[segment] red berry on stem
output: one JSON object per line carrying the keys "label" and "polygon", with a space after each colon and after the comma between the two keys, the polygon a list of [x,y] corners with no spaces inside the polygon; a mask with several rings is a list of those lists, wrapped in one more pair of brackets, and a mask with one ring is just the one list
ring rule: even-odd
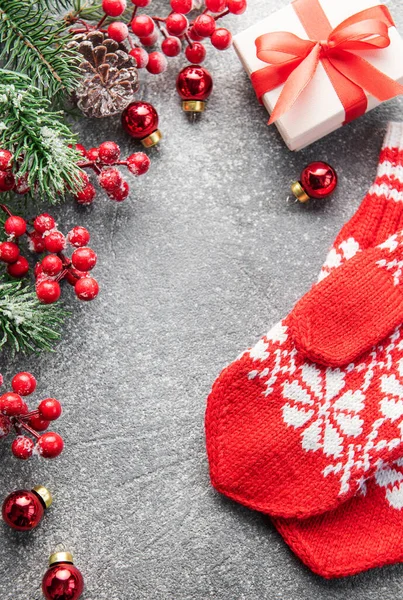
{"label": "red berry on stem", "polygon": [[45,280],[37,285],[36,290],[37,296],[41,303],[46,304],[50,304],[56,302],[60,298],[61,292],[60,286],[58,282],[49,280]]}
{"label": "red berry on stem", "polygon": [[48,251],[52,253],[56,253],[60,252],[65,248],[66,244],[66,240],[64,235],[59,231],[54,231],[48,234],[50,235],[45,236],[45,247]]}
{"label": "red berry on stem", "polygon": [[118,202],[122,202],[123,201],[128,197],[130,189],[128,183],[125,181],[123,181],[121,186],[112,191],[108,193],[109,198]]}
{"label": "red berry on stem", "polygon": [[125,23],[121,22],[113,22],[108,26],[107,33],[108,37],[115,41],[119,43],[124,41],[128,37],[129,33],[128,27]]}
{"label": "red berry on stem", "polygon": [[38,215],[35,219],[33,224],[34,228],[38,233],[42,234],[55,228],[56,223],[53,217],[46,213]]}
{"label": "red berry on stem", "polygon": [[16,216],[11,216],[6,219],[4,226],[5,231],[8,235],[12,235],[16,237],[22,236],[26,231],[26,221],[22,217]]}
{"label": "red berry on stem", "polygon": [[132,30],[134,34],[141,38],[151,35],[153,32],[155,27],[154,22],[148,15],[139,15],[134,17],[131,23]]}
{"label": "red berry on stem", "polygon": [[226,0],[205,0],[205,4],[207,9],[216,14],[224,11],[226,7],[227,3]]}
{"label": "red berry on stem", "polygon": [[146,69],[152,74],[159,74],[163,72],[167,69],[167,60],[165,55],[158,51],[150,53],[148,63]]}
{"label": "red berry on stem", "polygon": [[15,179],[13,174],[9,171],[0,170],[0,192],[4,192],[9,191],[14,187],[15,183]]}
{"label": "red berry on stem", "polygon": [[158,32],[156,28],[149,36],[147,36],[139,38],[140,41],[143,46],[151,46],[155,45],[158,39]]}
{"label": "red berry on stem", "polygon": [[[75,145],[76,152],[77,151],[82,157],[86,157],[86,151],[85,147],[81,144],[79,144],[79,143]],[[70,145],[69,147],[71,147]]]}
{"label": "red berry on stem", "polygon": [[175,36],[180,36],[184,34],[187,29],[189,24],[187,18],[183,14],[174,12],[167,17],[166,22],[166,27],[169,34]]}
{"label": "red berry on stem", "polygon": [[68,270],[65,277],[66,280],[70,285],[75,286],[78,280],[79,279],[90,276],[87,272],[82,272],[78,270],[71,266]]}
{"label": "red berry on stem", "polygon": [[105,164],[113,164],[119,160],[120,154],[120,149],[118,145],[114,142],[110,141],[106,141],[101,144],[98,149],[98,160]]}
{"label": "red berry on stem", "polygon": [[27,372],[20,372],[15,375],[12,380],[11,384],[14,392],[22,396],[27,396],[31,394],[35,391],[37,383],[35,377],[31,373]]}
{"label": "red berry on stem", "polygon": [[29,426],[36,431],[39,432],[45,431],[49,427],[49,423],[51,423],[47,420],[43,420],[41,417],[37,415],[33,415],[29,420]]}
{"label": "red berry on stem", "polygon": [[54,432],[47,432],[39,437],[36,448],[39,454],[45,458],[54,458],[60,455],[63,450],[64,444],[62,437],[58,434]]}
{"label": "red berry on stem", "polygon": [[60,402],[53,398],[46,398],[40,402],[38,409],[42,418],[48,421],[53,421],[59,418],[62,412],[62,408]]}
{"label": "red berry on stem", "polygon": [[84,205],[88,205],[92,203],[96,195],[96,191],[94,187],[90,182],[86,186],[75,195],[75,199],[78,204]]}
{"label": "red berry on stem", "polygon": [[163,40],[162,45],[161,43],[161,48],[164,54],[169,57],[174,57],[180,54],[182,46],[179,38],[173,36],[169,36]]}
{"label": "red berry on stem", "polygon": [[185,14],[189,13],[192,9],[193,4],[192,0],[170,0],[170,4],[173,11],[177,13]]}
{"label": "red berry on stem", "polygon": [[56,276],[62,271],[63,267],[63,263],[61,259],[55,254],[51,254],[44,257],[41,264],[43,272],[47,275],[52,276]]}
{"label": "red berry on stem", "polygon": [[12,153],[7,150],[3,149],[0,149],[0,170],[5,171],[6,171],[12,167],[13,160],[13,156]]}
{"label": "red berry on stem", "polygon": [[14,263],[8,265],[7,270],[9,275],[15,278],[21,278],[25,276],[29,271],[29,264],[26,258],[20,255]]}
{"label": "red berry on stem", "polygon": [[145,174],[149,170],[150,164],[150,159],[145,153],[141,152],[137,152],[129,156],[127,160],[127,166],[130,172],[135,175],[138,176]]}
{"label": "red berry on stem", "polygon": [[196,34],[202,37],[210,37],[216,29],[216,24],[215,20],[211,15],[205,14],[200,14],[195,20],[193,26],[194,30]]}
{"label": "red berry on stem", "polygon": [[18,531],[29,531],[35,528],[40,522],[43,516],[45,509],[45,505],[40,496],[33,490],[17,490],[8,495],[4,501],[2,507],[2,515],[4,522],[12,528]]}
{"label": "red berry on stem", "polygon": [[87,156],[88,160],[92,162],[96,162],[98,159],[98,148],[95,147],[90,149],[87,152]]}
{"label": "red berry on stem", "polygon": [[140,8],[144,8],[148,6],[150,4],[151,0],[131,0],[132,3],[136,6]]}
{"label": "red berry on stem", "polygon": [[225,28],[219,28],[214,31],[211,37],[211,42],[214,47],[219,50],[224,50],[228,49],[231,45],[232,41],[232,35],[230,31]]}
{"label": "red berry on stem", "polygon": [[194,64],[198,64],[202,62],[205,58],[206,54],[206,50],[202,43],[198,42],[194,42],[194,43],[186,48],[185,53],[186,57],[190,62]]}
{"label": "red berry on stem", "polygon": [[13,242],[2,242],[0,245],[0,261],[10,264],[15,263],[19,256],[19,249],[18,245]]}
{"label": "red berry on stem", "polygon": [[36,231],[32,231],[34,232],[29,233],[29,248],[31,252],[42,253],[45,249],[45,242],[42,234],[41,234]]}
{"label": "red berry on stem", "polygon": [[68,233],[67,238],[71,245],[75,247],[82,247],[87,245],[90,239],[90,234],[86,228],[80,226],[76,226]]}
{"label": "red berry on stem", "polygon": [[100,186],[104,189],[109,193],[121,186],[123,182],[123,178],[121,172],[116,168],[109,168],[102,171],[101,172],[98,178]]}
{"label": "red berry on stem", "polygon": [[7,437],[11,429],[11,422],[9,418],[4,415],[3,416],[0,412],[0,439]]}
{"label": "red berry on stem", "polygon": [[84,248],[79,248],[73,252],[72,257],[72,263],[74,267],[80,271],[89,271],[93,269],[96,264],[97,260],[97,255],[92,249],[87,247],[82,247]]}
{"label": "red berry on stem", "polygon": [[193,26],[189,28],[188,32],[189,38],[193,41],[201,41],[204,39],[203,36],[199,36],[195,31]]}
{"label": "red berry on stem", "polygon": [[20,414],[23,409],[24,402],[19,394],[12,392],[7,392],[0,397],[0,412],[7,416],[15,416]]}
{"label": "red berry on stem", "polygon": [[94,278],[90,277],[85,277],[78,280],[75,285],[75,292],[77,296],[80,300],[86,301],[90,301],[96,298],[99,292],[99,286],[97,282]]}
{"label": "red berry on stem", "polygon": [[247,0],[227,0],[227,7],[229,11],[230,12],[237,15],[243,14],[246,10],[247,6]]}
{"label": "red berry on stem", "polygon": [[32,456],[35,445],[32,439],[26,436],[21,435],[16,437],[13,442],[11,446],[12,454],[17,458],[22,460],[26,460]]}
{"label": "red berry on stem", "polygon": [[114,17],[120,16],[124,12],[126,8],[126,0],[102,0],[102,8],[105,13],[109,16]]}
{"label": "red berry on stem", "polygon": [[30,191],[30,187],[28,183],[28,173],[25,173],[24,175],[17,177],[15,186],[14,191],[18,194],[22,195],[27,193]]}
{"label": "red berry on stem", "polygon": [[144,68],[147,66],[148,62],[148,58],[149,56],[147,52],[144,48],[139,47],[135,47],[130,50],[129,54],[135,59],[137,68],[139,69]]}

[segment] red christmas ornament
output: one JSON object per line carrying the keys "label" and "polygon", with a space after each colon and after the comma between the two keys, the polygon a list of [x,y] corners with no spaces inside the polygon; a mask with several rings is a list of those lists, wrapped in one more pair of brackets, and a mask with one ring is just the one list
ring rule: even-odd
{"label": "red christmas ornament", "polygon": [[57,552],[50,556],[49,563],[49,568],[45,574],[42,581],[42,591],[46,600],[78,600],[82,595],[84,588],[84,581],[81,572],[73,565],[73,558],[70,552]]}
{"label": "red christmas ornament", "polygon": [[176,84],[177,90],[182,101],[182,107],[184,111],[196,113],[204,111],[206,102],[211,93],[213,86],[213,81],[211,75],[205,68],[195,65],[189,65],[179,73]]}
{"label": "red christmas ornament", "polygon": [[162,135],[158,127],[159,120],[158,113],[152,105],[146,102],[138,101],[130,104],[122,113],[122,126],[127,133],[134,138],[140,140],[145,147],[151,147],[157,144],[161,140]]}
{"label": "red christmas ornament", "polygon": [[31,490],[17,490],[8,495],[4,501],[2,507],[2,516],[5,523],[15,530],[22,531],[28,531],[36,528],[42,519],[45,510],[51,506],[52,502],[52,497],[50,492],[43,486],[36,486]]}
{"label": "red christmas ornament", "polygon": [[335,189],[337,185],[337,175],[335,170],[328,164],[324,162],[317,161],[309,164],[301,173],[300,180],[292,184],[291,189],[295,197],[302,203],[306,202],[311,198],[321,199],[330,195]]}

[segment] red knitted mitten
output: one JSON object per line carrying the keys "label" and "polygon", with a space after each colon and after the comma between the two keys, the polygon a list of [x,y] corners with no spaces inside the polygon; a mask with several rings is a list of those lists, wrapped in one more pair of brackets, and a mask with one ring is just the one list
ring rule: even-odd
{"label": "red knitted mitten", "polygon": [[[277,325],[252,348],[220,374],[209,397],[206,418],[207,446],[212,484],[222,493],[253,508],[278,516],[303,517],[323,512],[345,501],[361,489],[364,480],[373,474],[380,460],[392,460],[399,455],[402,440],[403,412],[391,395],[400,377],[399,362],[403,355],[400,330],[389,332],[396,324],[395,313],[399,306],[400,294],[389,306],[394,315],[386,315],[374,337],[362,315],[369,301],[371,320],[380,307],[372,286],[367,284],[361,289],[354,275],[370,269],[373,285],[385,284],[389,291],[384,298],[394,297],[400,276],[398,263],[403,260],[401,239],[396,237],[379,249],[362,252],[354,260],[354,272],[347,263],[309,293],[321,294],[326,307],[330,306],[329,298],[336,294],[340,304],[324,333],[304,336],[296,325],[300,318],[311,323],[312,306],[308,295],[303,301],[310,311],[304,312],[299,304],[292,315]],[[389,151],[384,149],[376,181],[357,214],[343,230],[349,237],[339,236],[333,255],[333,263],[327,262],[323,275],[362,248],[368,247],[384,231],[390,233],[402,222],[401,190],[399,165],[390,171],[386,180],[385,154]],[[359,344],[348,334],[353,348],[346,360],[356,361],[340,369],[312,363],[304,353],[314,351],[316,357],[333,349],[330,340],[341,314],[349,314],[349,323],[359,330]],[[342,336],[335,332],[336,359],[333,364],[341,364]],[[362,350],[381,340],[388,332],[390,336],[375,348],[360,356]],[[401,157],[397,148],[390,147],[391,156]],[[297,330],[298,345],[304,352],[298,351],[294,338]],[[346,280],[351,281],[347,296]],[[383,215],[376,208],[383,204]],[[389,137],[396,135],[391,128]]]}

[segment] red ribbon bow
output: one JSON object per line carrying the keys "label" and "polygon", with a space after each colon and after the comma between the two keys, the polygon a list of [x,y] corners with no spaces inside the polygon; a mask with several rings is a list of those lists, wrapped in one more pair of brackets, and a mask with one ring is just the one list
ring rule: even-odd
{"label": "red ribbon bow", "polygon": [[403,93],[403,86],[380,71],[363,58],[355,54],[353,50],[381,49],[390,46],[388,29],[395,24],[386,6],[380,5],[360,12],[345,20],[333,30],[318,0],[295,0],[293,6],[311,40],[304,40],[289,32],[277,32],[264,34],[256,39],[257,57],[270,65],[252,73],[251,79],[260,103],[265,93],[286,82],[272,112],[269,124],[275,121],[292,107],[312,79],[321,61],[346,112],[346,123],[365,113],[367,108],[367,98],[364,90],[381,101],[385,101]]}

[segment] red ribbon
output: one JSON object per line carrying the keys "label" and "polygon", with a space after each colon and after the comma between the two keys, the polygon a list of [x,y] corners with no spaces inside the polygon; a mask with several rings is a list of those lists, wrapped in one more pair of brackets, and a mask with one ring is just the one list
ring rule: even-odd
{"label": "red ribbon", "polygon": [[265,93],[285,84],[270,117],[269,124],[275,121],[293,106],[303,91],[310,83],[321,61],[345,110],[345,124],[365,113],[367,108],[367,98],[364,90],[381,101],[386,101],[403,93],[403,86],[380,71],[363,58],[354,54],[354,50],[381,49],[390,46],[389,29],[394,23],[387,7],[383,5],[364,10],[350,17],[341,23],[333,30],[318,0],[295,0],[292,4],[310,39],[305,40],[289,32],[277,32],[264,34],[256,39],[257,58],[270,65],[251,74],[252,83],[260,102]]}

